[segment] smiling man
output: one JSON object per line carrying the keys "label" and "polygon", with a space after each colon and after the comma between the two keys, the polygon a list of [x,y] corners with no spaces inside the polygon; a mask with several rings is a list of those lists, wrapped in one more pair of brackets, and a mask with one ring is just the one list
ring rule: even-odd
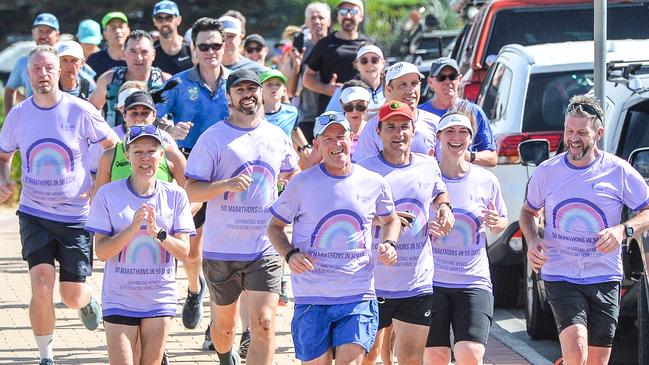
{"label": "smiling man", "polygon": [[182,20],[179,9],[175,2],[168,0],[159,1],[154,7],[153,14],[153,22],[160,35],[159,40],[154,46],[156,51],[156,55],[154,61],[154,66],[158,67],[163,71],[173,75],[192,67],[193,65],[190,46],[184,42],[184,38],[177,32]]}

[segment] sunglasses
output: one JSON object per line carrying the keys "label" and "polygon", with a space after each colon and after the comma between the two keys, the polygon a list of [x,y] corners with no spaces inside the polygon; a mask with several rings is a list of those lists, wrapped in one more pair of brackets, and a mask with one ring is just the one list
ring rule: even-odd
{"label": "sunglasses", "polygon": [[212,44],[204,43],[200,43],[202,44],[198,44],[197,47],[201,52],[208,52],[209,50],[218,51],[223,47],[223,43],[210,43]]}
{"label": "sunglasses", "polygon": [[373,57],[369,58],[360,58],[359,60],[360,64],[364,65],[368,64],[371,61],[372,64],[377,64],[380,62],[380,58],[378,57]]}
{"label": "sunglasses", "polygon": [[315,121],[321,125],[326,125],[330,123],[331,122],[341,122],[346,119],[345,118],[344,114],[340,113],[334,113],[330,114],[327,114],[316,117]]}
{"label": "sunglasses", "polygon": [[589,104],[581,103],[574,103],[569,105],[568,110],[570,112],[578,111],[582,111],[599,119],[602,120],[602,117],[595,107]]}
{"label": "sunglasses", "polygon": [[261,52],[262,48],[263,47],[248,47],[245,49],[247,53],[257,53]]}
{"label": "sunglasses", "polygon": [[363,112],[367,110],[367,105],[362,103],[359,103],[355,105],[352,103],[346,103],[348,104],[343,104],[342,107],[345,112],[350,113],[354,111],[355,110],[359,112]]}
{"label": "sunglasses", "polygon": [[153,136],[158,139],[160,139],[160,137],[157,126],[153,125],[146,125],[144,126],[133,126],[128,129],[126,135],[126,144],[129,144],[132,140],[141,135],[149,135]]}
{"label": "sunglasses", "polygon": [[154,18],[156,21],[161,23],[164,22],[171,22],[174,18],[174,16],[172,15],[165,15],[167,16],[160,15],[156,15]]}
{"label": "sunglasses", "polygon": [[455,73],[451,73],[453,74],[445,75],[439,74],[435,77],[438,82],[443,82],[447,80],[448,78],[450,81],[454,81],[458,78],[459,74]]}
{"label": "sunglasses", "polygon": [[338,11],[339,14],[344,17],[348,15],[354,16],[360,13],[358,9],[350,8],[340,8]]}

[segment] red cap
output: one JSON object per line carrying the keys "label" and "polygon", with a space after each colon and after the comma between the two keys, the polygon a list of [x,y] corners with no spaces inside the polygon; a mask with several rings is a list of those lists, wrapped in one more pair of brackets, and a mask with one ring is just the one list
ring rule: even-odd
{"label": "red cap", "polygon": [[395,100],[393,100],[384,104],[381,108],[379,112],[379,121],[384,121],[387,119],[397,116],[401,116],[407,118],[409,121],[414,119],[413,113],[409,105]]}

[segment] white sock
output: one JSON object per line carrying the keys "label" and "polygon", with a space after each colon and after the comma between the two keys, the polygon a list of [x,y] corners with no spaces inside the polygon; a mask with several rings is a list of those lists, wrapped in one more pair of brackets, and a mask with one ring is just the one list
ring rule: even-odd
{"label": "white sock", "polygon": [[40,359],[53,359],[53,334],[38,336],[34,336],[36,341],[37,346],[40,354]]}

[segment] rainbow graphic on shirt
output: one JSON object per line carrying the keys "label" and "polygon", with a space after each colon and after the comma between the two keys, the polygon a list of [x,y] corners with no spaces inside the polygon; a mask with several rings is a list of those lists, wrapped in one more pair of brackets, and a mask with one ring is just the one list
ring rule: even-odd
{"label": "rainbow graphic on shirt", "polygon": [[38,176],[48,176],[55,175],[59,176],[71,173],[74,169],[74,156],[72,150],[60,141],[52,138],[46,138],[35,141],[26,151],[27,162],[27,171],[31,174]]}
{"label": "rainbow graphic on shirt", "polygon": [[604,212],[598,207],[591,202],[587,200],[579,198],[571,198],[563,201],[556,205],[552,213],[552,222],[554,228],[568,233],[586,233],[595,234],[609,226]]}
{"label": "rainbow graphic on shirt", "polygon": [[478,233],[481,226],[481,222],[479,218],[469,211],[454,208],[453,212],[455,219],[455,223],[450,233],[446,236],[440,239],[441,244],[446,245],[451,245],[457,247],[468,247],[480,245],[480,241]]}
{"label": "rainbow graphic on shirt", "polygon": [[163,263],[169,263],[172,255],[159,245],[145,230],[141,230],[121,252],[118,256],[118,261],[130,264],[154,264],[159,265]]}
{"label": "rainbow graphic on shirt", "polygon": [[[415,218],[409,231],[412,237],[422,239],[426,237],[428,229],[428,222],[426,218],[425,209],[423,204],[419,201],[415,199],[408,198],[404,198],[396,201],[395,203],[396,211],[399,212],[407,211],[415,216]],[[402,231],[402,235],[404,234]]]}
{"label": "rainbow graphic on shirt", "polygon": [[357,213],[350,210],[335,210],[324,216],[316,226],[311,237],[311,247],[327,250],[350,250],[365,248],[365,232],[362,218]]}
{"label": "rainbow graphic on shirt", "polygon": [[232,202],[246,202],[251,200],[255,195],[257,202],[272,202],[275,197],[274,192],[277,188],[275,181],[275,175],[271,166],[265,162],[260,160],[256,160],[244,164],[234,171],[231,177],[244,173],[251,177],[253,181],[245,191],[241,192],[224,192],[224,200]]}

